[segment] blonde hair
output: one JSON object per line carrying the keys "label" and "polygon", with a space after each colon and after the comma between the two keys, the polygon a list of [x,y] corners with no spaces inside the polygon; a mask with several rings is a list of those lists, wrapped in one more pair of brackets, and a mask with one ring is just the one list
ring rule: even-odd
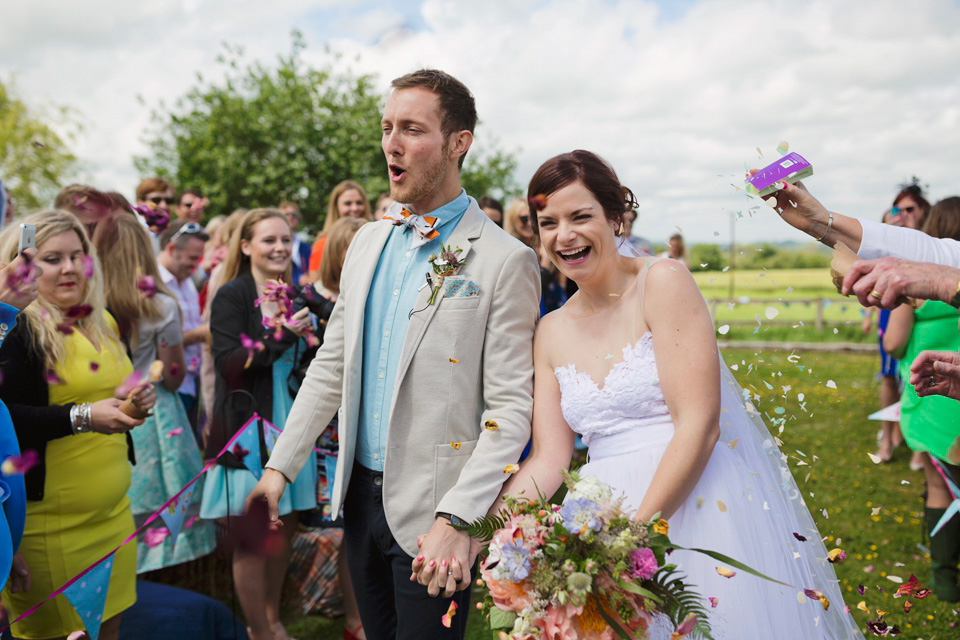
{"label": "blonde hair", "polygon": [[329,232],[332,226],[340,217],[339,211],[337,203],[341,195],[347,191],[352,190],[357,190],[362,197],[364,210],[360,217],[368,221],[373,221],[369,201],[363,188],[357,183],[351,180],[344,180],[335,186],[329,198],[327,214],[321,234],[325,235]]}
{"label": "blonde hair", "polygon": [[[242,253],[241,246],[243,241],[251,242],[253,238],[255,226],[261,221],[271,218],[279,218],[289,229],[289,224],[284,213],[277,209],[271,208],[260,208],[251,210],[244,215],[231,237],[228,254],[224,264],[224,269],[221,282],[221,286],[232,280],[242,273],[250,269],[250,258]],[[292,276],[292,266],[288,265],[284,278],[285,283],[290,284]]]}
{"label": "blonde hair", "polygon": [[[77,321],[74,325],[83,329],[94,344],[105,346],[118,355],[122,355],[117,337],[107,322],[105,315],[104,286],[102,273],[96,251],[89,239],[85,227],[72,213],[61,210],[48,210],[31,214],[22,219],[22,223],[36,225],[36,245],[39,251],[49,239],[72,230],[79,238],[84,254],[92,258],[93,274],[89,277],[84,276],[82,294],[78,304],[90,304],[93,310],[88,316]],[[34,347],[38,355],[43,356],[46,369],[53,369],[66,358],[66,346],[63,333],[56,327],[64,322],[65,316],[59,307],[40,296],[19,314],[28,321],[36,337]],[[13,225],[6,228],[0,235],[0,260],[9,264],[17,255],[19,232],[18,225]]]}
{"label": "blonde hair", "polygon": [[120,212],[110,215],[99,222],[93,236],[93,244],[102,257],[101,261],[106,295],[106,304],[117,321],[121,334],[129,338],[131,350],[136,349],[138,325],[142,319],[159,319],[164,313],[155,297],[147,297],[138,287],[138,276],[150,276],[155,280],[157,292],[175,299],[173,294],[162,281],[153,252],[151,241],[146,231],[136,218],[128,213]]}
{"label": "blonde hair", "polygon": [[518,220],[521,215],[533,216],[529,206],[526,200],[519,198],[514,198],[507,207],[503,217],[503,229],[512,236],[531,248],[537,249],[539,244],[537,240],[536,234],[531,234],[531,238],[525,238],[520,235],[517,229],[519,225]]}
{"label": "blonde hair", "polygon": [[319,279],[322,285],[328,290],[339,293],[341,272],[347,249],[357,230],[368,221],[361,218],[341,218],[330,229],[319,266]]}

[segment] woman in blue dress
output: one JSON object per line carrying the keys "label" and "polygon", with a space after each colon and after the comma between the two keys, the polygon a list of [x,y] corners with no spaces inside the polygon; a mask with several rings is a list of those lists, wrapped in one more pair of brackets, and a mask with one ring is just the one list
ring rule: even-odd
{"label": "woman in blue dress", "polygon": [[[313,325],[306,308],[284,318],[277,302],[264,295],[270,281],[290,282],[291,266],[292,232],[283,213],[274,209],[254,209],[245,215],[233,237],[225,264],[222,284],[211,304],[212,351],[215,361],[216,385],[214,416],[206,446],[206,459],[214,458],[255,412],[282,429],[299,385],[298,369],[311,358],[316,347],[309,347],[305,338],[313,332]],[[317,466],[314,458],[307,463],[279,505],[283,546],[278,554],[257,554],[238,548],[233,551],[233,571],[236,588],[252,640],[285,640],[289,639],[279,619],[280,599],[292,537],[297,528],[298,512],[316,507]],[[268,452],[262,428],[254,425],[256,437],[239,459],[230,452],[219,458],[216,466],[207,473],[200,517],[213,519],[242,514],[247,496],[254,487]],[[278,317],[276,327],[264,324]]]}

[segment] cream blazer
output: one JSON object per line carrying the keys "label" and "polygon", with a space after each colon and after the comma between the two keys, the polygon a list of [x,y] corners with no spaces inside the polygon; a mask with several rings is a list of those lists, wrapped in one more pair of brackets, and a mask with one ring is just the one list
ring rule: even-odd
{"label": "cream blazer", "polygon": [[[507,477],[506,466],[516,463],[530,436],[533,378],[533,334],[539,315],[540,279],[536,254],[490,221],[471,198],[469,206],[448,240],[450,247],[460,247],[465,264],[458,272],[478,295],[452,297],[438,296],[434,305],[428,305],[430,287],[421,288],[407,330],[392,395],[384,469],[384,511],[392,533],[407,554],[417,555],[417,536],[430,530],[437,512],[449,512],[469,521],[484,516]],[[332,513],[339,513],[345,497],[355,457],[362,378],[362,336],[365,302],[380,255],[393,226],[388,220],[362,225],[348,248],[341,279],[341,293],[327,325],[323,343],[310,367],[267,465],[291,480],[297,476],[322,430],[339,409],[339,457],[332,494]]]}

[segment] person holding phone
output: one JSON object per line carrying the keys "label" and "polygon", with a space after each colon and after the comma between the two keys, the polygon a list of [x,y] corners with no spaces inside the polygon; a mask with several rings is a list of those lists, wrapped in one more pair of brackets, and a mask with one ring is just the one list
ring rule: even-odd
{"label": "person holding phone", "polygon": [[[30,215],[23,221],[36,227],[37,300],[24,308],[19,320],[0,347],[0,366],[3,376],[0,397],[8,406],[21,450],[35,450],[39,462],[24,474],[27,503],[24,531],[20,551],[29,569],[29,579],[12,582],[3,592],[3,602],[12,620],[40,603],[36,612],[11,627],[14,636],[23,638],[62,638],[85,627],[64,595],[44,602],[49,594],[114,549],[135,529],[127,493],[131,476],[132,446],[127,432],[142,423],[121,411],[122,397],[130,397],[141,410],[150,411],[156,402],[152,386],[145,382],[125,390],[132,366],[118,335],[116,323],[105,308],[99,262],[83,224],[69,211],[51,210]],[[126,544],[113,554],[113,565],[99,639],[116,640],[122,612],[135,602],[136,548]],[[8,227],[0,236],[0,260],[14,260],[19,243],[19,228]]]}

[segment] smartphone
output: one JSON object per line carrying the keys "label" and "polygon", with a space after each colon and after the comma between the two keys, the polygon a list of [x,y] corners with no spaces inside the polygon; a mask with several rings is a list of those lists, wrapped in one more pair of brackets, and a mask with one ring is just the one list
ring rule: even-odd
{"label": "smartphone", "polygon": [[18,255],[22,253],[25,248],[34,248],[36,241],[36,228],[34,224],[21,223],[19,232]]}

